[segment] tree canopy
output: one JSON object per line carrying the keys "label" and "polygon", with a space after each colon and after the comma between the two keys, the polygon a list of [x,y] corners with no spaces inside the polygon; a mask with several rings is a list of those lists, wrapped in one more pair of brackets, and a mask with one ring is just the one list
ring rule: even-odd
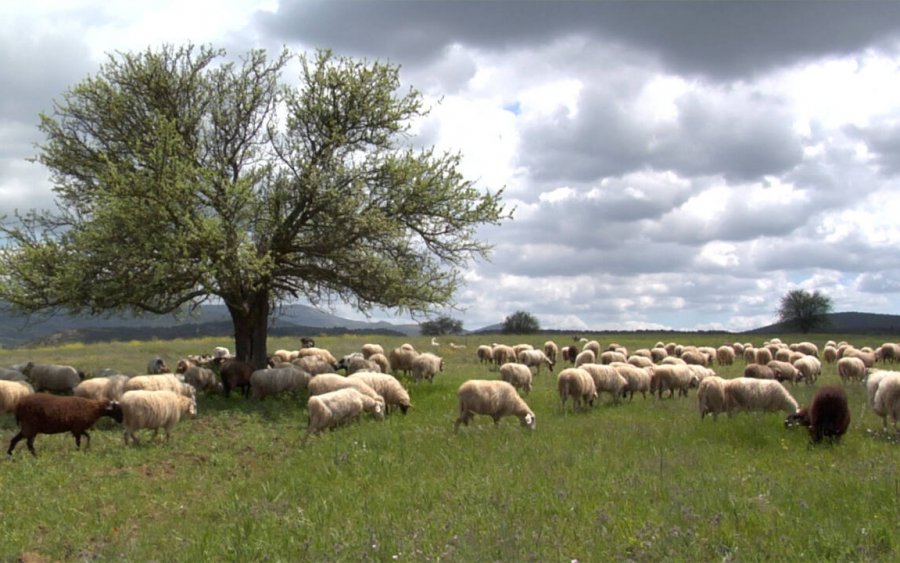
{"label": "tree canopy", "polygon": [[509,334],[529,334],[539,332],[540,328],[539,322],[535,316],[525,311],[518,311],[508,316],[504,319],[502,332]]}
{"label": "tree canopy", "polygon": [[[261,365],[265,360],[268,318],[280,302],[304,298],[317,305],[342,300],[365,312],[377,305],[419,315],[448,304],[461,282],[459,268],[474,257],[486,257],[491,247],[474,236],[480,224],[498,224],[510,215],[502,208],[502,190],[481,190],[459,173],[460,155],[411,146],[410,125],[427,114],[421,93],[412,87],[402,92],[398,66],[339,57],[326,50],[302,56],[284,50],[272,59],[262,50],[249,51],[239,61],[229,60],[224,50],[189,45],[110,55],[98,73],[71,87],[39,121],[45,139],[35,160],[49,168],[57,207],[49,213],[34,209],[0,225],[10,245],[0,256],[5,275],[0,284],[0,297],[22,312],[65,310],[79,315],[129,311],[162,314],[187,311],[208,300],[222,301],[232,315],[237,355]],[[282,76],[296,61],[299,75],[292,86]]]}
{"label": "tree canopy", "polygon": [[801,289],[790,291],[782,297],[778,311],[779,321],[787,327],[807,333],[814,329],[826,327],[828,323],[828,315],[832,310],[832,299],[817,290],[811,293]]}
{"label": "tree canopy", "polygon": [[420,328],[423,335],[432,336],[454,334],[461,334],[463,330],[463,325],[462,321],[446,316],[440,316],[437,318],[420,323]]}

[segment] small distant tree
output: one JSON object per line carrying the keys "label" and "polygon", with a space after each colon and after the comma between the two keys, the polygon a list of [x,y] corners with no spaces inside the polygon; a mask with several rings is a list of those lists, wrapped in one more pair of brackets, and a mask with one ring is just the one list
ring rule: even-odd
{"label": "small distant tree", "polygon": [[431,336],[453,334],[459,334],[463,331],[462,321],[445,316],[441,316],[437,318],[420,324],[421,333],[427,336]]}
{"label": "small distant tree", "polygon": [[541,329],[538,321],[535,316],[525,311],[518,311],[506,317],[503,323],[503,332],[509,334],[523,334],[536,333]]}
{"label": "small distant tree", "polygon": [[807,333],[814,329],[825,327],[829,322],[828,315],[832,310],[832,299],[817,290],[811,293],[805,290],[799,289],[790,291],[782,297],[778,312],[780,322],[788,327]]}

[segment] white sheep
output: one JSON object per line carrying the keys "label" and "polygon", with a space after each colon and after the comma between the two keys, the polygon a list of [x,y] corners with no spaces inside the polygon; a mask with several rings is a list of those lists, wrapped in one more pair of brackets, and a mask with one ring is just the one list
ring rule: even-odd
{"label": "white sheep", "polygon": [[499,424],[500,419],[506,416],[515,416],[519,418],[521,425],[531,429],[536,428],[536,419],[533,412],[511,384],[505,381],[487,380],[468,380],[460,386],[457,393],[459,405],[459,416],[453,425],[456,432],[460,424],[468,425],[470,420],[476,415],[487,415],[493,419],[495,426]]}
{"label": "white sheep", "polygon": [[496,344],[492,346],[491,355],[494,366],[499,369],[502,364],[510,362],[516,362],[517,360],[516,352],[512,346],[501,344]]}
{"label": "white sheep", "polygon": [[385,353],[384,349],[381,345],[373,343],[365,343],[361,348],[361,352],[366,359],[370,359],[371,356],[375,354],[383,354]]}
{"label": "white sheep", "polygon": [[488,345],[479,345],[476,350],[476,356],[481,364],[492,364],[492,347]]}
{"label": "white sheep", "polygon": [[892,418],[895,431],[898,430],[898,420],[900,420],[900,374],[891,372],[891,375],[885,376],[878,385],[875,394],[873,402],[873,411],[882,418],[883,424],[883,428],[887,430],[887,419],[889,415]]}
{"label": "white sheep", "polygon": [[697,396],[699,409],[702,419],[708,414],[712,414],[715,421],[719,413],[728,411],[725,396],[725,384],[726,380],[718,376],[712,376],[706,378],[699,383]]}
{"label": "white sheep", "polygon": [[628,383],[625,377],[619,373],[617,366],[628,366],[631,364],[625,364],[620,362],[616,365],[598,364],[594,363],[582,364],[579,368],[586,371],[590,376],[593,381],[598,398],[601,393],[610,393],[613,403],[618,403],[622,394],[627,387]]}
{"label": "white sheep", "polygon": [[137,390],[157,391],[158,390],[168,390],[187,397],[195,397],[196,392],[194,387],[180,380],[174,374],[160,374],[156,375],[140,375],[129,378],[125,383],[124,388],[125,392]]}
{"label": "white sheep", "polygon": [[359,378],[346,377],[333,373],[317,374],[311,378],[307,385],[309,392],[311,396],[318,395],[345,388],[353,388],[374,400],[384,403],[384,398],[368,385]]}
{"label": "white sheep", "polygon": [[556,363],[559,356],[559,347],[553,340],[549,340],[544,343],[543,348],[545,355],[549,358],[551,362]]}
{"label": "white sheep", "polygon": [[627,357],[620,352],[608,350],[603,352],[599,355],[599,364],[610,364],[616,362],[627,363]]}
{"label": "white sheep", "polygon": [[192,397],[181,395],[169,390],[150,391],[146,390],[132,390],[123,394],[120,401],[122,410],[124,431],[123,436],[126,446],[130,438],[136,446],[139,442],[135,432],[141,429],[152,429],[156,438],[159,428],[164,428],[166,441],[169,441],[171,431],[184,415],[196,416],[196,400]]}
{"label": "white sheep", "polygon": [[523,364],[512,362],[507,362],[501,366],[499,372],[501,380],[510,383],[517,389],[523,389],[526,395],[532,390],[533,376],[529,367]]}
{"label": "white sheep", "polygon": [[261,369],[253,372],[250,377],[251,395],[254,399],[262,400],[266,397],[288,392],[296,395],[299,391],[306,390],[311,377],[308,373],[291,364],[286,364],[281,367]]}
{"label": "white sheep", "polygon": [[610,365],[626,380],[626,386],[622,390],[623,397],[627,394],[632,401],[635,392],[640,392],[644,398],[650,389],[652,376],[655,366],[640,367],[630,364],[614,364]]}
{"label": "white sheep", "polygon": [[16,405],[22,397],[34,393],[32,386],[28,383],[15,381],[0,380],[0,413],[13,413]]}
{"label": "white sheep", "polygon": [[850,381],[862,381],[866,378],[867,372],[867,368],[863,359],[853,356],[846,356],[837,361],[838,374],[844,384]]}
{"label": "white sheep", "polygon": [[311,434],[319,434],[324,430],[333,429],[358,417],[364,412],[372,414],[378,420],[384,420],[384,403],[373,399],[354,388],[348,387],[309,397],[307,405],[309,420],[306,432],[302,440],[304,445]]}
{"label": "white sheep", "polygon": [[24,367],[23,372],[28,378],[33,387],[36,392],[45,391],[71,393],[75,387],[84,378],[84,374],[75,369],[74,367],[66,365],[48,364],[35,364],[30,362]]}
{"label": "white sheep", "polygon": [[388,358],[389,364],[393,373],[397,373],[401,372],[406,375],[410,374],[412,370],[413,362],[419,354],[413,349],[405,348],[401,347],[392,349],[389,353]]}
{"label": "white sheep", "polygon": [[775,373],[775,379],[781,382],[785,381],[789,381],[794,385],[802,376],[801,372],[792,364],[787,361],[773,360],[766,365]]}
{"label": "white sheep", "polygon": [[882,379],[895,374],[900,374],[900,372],[885,370],[872,370],[867,376],[865,381],[867,392],[867,404],[870,409],[874,409],[874,400],[877,389]]}
{"label": "white sheep", "polygon": [[98,400],[103,399],[118,400],[125,391],[125,385],[129,378],[124,375],[114,375],[106,377],[97,377],[86,379],[78,384],[72,391],[75,396]]}
{"label": "white sheep", "polygon": [[583,367],[566,368],[560,372],[557,378],[557,386],[562,409],[565,413],[567,400],[570,396],[573,400],[573,411],[592,406],[594,401],[598,396],[595,383],[591,376]]}
{"label": "white sheep", "polygon": [[443,359],[440,357],[431,353],[422,353],[413,359],[412,366],[412,379],[416,382],[426,379],[432,384],[434,376],[443,371]]}
{"label": "white sheep", "polygon": [[801,378],[808,384],[815,383],[821,372],[821,362],[814,356],[806,355],[796,359],[792,362],[795,368],[797,368]]}
{"label": "white sheep", "polygon": [[730,345],[721,345],[716,350],[716,360],[719,365],[724,366],[733,365],[736,356],[736,352],[734,347]]}
{"label": "white sheep", "polygon": [[775,380],[739,377],[734,379],[726,380],[725,389],[726,408],[730,417],[737,410],[754,411],[772,411],[783,410],[789,414],[794,414],[798,408],[798,403],[781,383]]}
{"label": "white sheep", "polygon": [[597,358],[597,354],[592,350],[584,350],[575,357],[574,363],[574,367],[579,367],[584,364],[589,363],[595,363]]}
{"label": "white sheep", "polygon": [[359,371],[353,373],[349,377],[361,380],[382,397],[387,407],[399,407],[402,413],[406,414],[411,405],[409,393],[396,378],[389,374],[371,371]]}
{"label": "white sheep", "polygon": [[335,371],[336,367],[335,365],[328,362],[323,358],[317,355],[311,355],[307,356],[301,356],[291,361],[291,364],[311,375],[315,375],[325,373],[331,373]]}
{"label": "white sheep", "polygon": [[391,366],[387,357],[383,354],[379,353],[375,353],[368,357],[367,359],[378,366],[381,373],[388,374],[391,372]]}
{"label": "white sheep", "polygon": [[184,382],[192,386],[198,391],[213,391],[218,392],[223,390],[223,386],[213,370],[209,368],[196,365],[192,365],[186,369],[183,373]]}
{"label": "white sheep", "polygon": [[329,350],[317,347],[308,347],[298,350],[298,358],[301,357],[317,356],[329,364],[333,366],[338,362]]}
{"label": "white sheep", "polygon": [[658,391],[659,398],[662,398],[663,392],[669,389],[669,397],[673,397],[676,391],[681,396],[687,396],[690,388],[695,387],[699,384],[699,379],[686,364],[663,364],[655,367],[651,380],[651,395],[656,391]]}
{"label": "white sheep", "polygon": [[530,368],[532,367],[536,367],[537,374],[540,374],[541,366],[547,364],[549,371],[553,371],[554,362],[542,350],[530,349],[528,350],[522,350],[518,355],[518,362]]}
{"label": "white sheep", "polygon": [[221,346],[218,346],[213,349],[212,356],[213,358],[218,359],[230,358],[231,356],[229,349]]}

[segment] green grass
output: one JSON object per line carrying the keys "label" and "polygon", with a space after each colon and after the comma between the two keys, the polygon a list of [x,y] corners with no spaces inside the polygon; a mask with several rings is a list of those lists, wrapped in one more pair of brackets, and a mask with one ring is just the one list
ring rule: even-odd
{"label": "green grass", "polygon": [[[305,448],[299,445],[307,421],[304,402],[286,397],[256,403],[235,397],[200,396],[199,416],[176,427],[170,444],[145,438],[141,447],[124,447],[119,426],[105,420],[94,430],[91,449],[78,453],[71,435],[38,436],[35,459],[21,443],[12,461],[0,460],[0,560],[34,560],[436,561],[895,561],[900,560],[900,469],[896,440],[881,431],[881,421],[865,408],[865,391],[859,384],[847,387],[854,421],[840,446],[810,447],[803,429],[783,429],[781,414],[742,414],[733,418],[699,419],[694,390],[688,399],[642,399],[616,406],[604,403],[585,413],[561,413],[553,377],[541,376],[527,400],[537,415],[537,430],[523,431],[514,418],[504,419],[498,429],[484,416],[454,434],[457,386],[468,378],[497,378],[474,358],[479,338],[469,336],[464,351],[443,350],[447,368],[432,384],[408,385],[414,406],[406,417],[396,413],[380,424],[370,419],[311,439]],[[207,339],[103,344],[34,350],[0,350],[0,366],[30,360],[68,363],[89,371],[107,366],[140,372],[153,354],[171,360],[221,344]],[[339,356],[372,341],[396,347],[404,338],[320,337],[317,342]],[[602,336],[602,345],[614,341],[633,349],[672,339],[673,335],[619,335]],[[720,344],[722,335],[674,335],[681,343]],[[11,415],[0,415],[0,435],[4,450],[16,428]],[[546,338],[490,336],[482,341],[542,343]],[[810,400],[816,386],[799,385],[791,390],[801,404]],[[855,344],[876,346],[889,338],[846,338]],[[717,369],[725,378],[739,375],[744,364]],[[272,339],[270,348],[296,348],[292,339]],[[827,366],[819,384],[838,381],[833,366]],[[428,338],[409,339],[421,350],[429,349]],[[799,335],[780,335],[785,342],[800,340]]]}

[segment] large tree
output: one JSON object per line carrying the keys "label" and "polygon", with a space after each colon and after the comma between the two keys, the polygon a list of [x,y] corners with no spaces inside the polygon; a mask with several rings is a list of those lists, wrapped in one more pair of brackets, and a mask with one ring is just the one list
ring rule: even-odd
{"label": "large tree", "polygon": [[811,293],[801,289],[790,291],[782,297],[778,311],[779,321],[787,327],[807,333],[815,329],[827,326],[828,322],[828,315],[832,310],[832,299],[817,290]]}
{"label": "large tree", "polygon": [[[236,355],[260,366],[265,362],[268,320],[280,303],[303,297],[316,304],[342,300],[365,312],[376,305],[423,315],[449,303],[461,280],[458,269],[471,258],[486,255],[490,246],[474,238],[476,227],[508,218],[501,201],[502,191],[483,191],[461,176],[459,154],[412,148],[410,126],[427,113],[421,93],[411,87],[402,92],[398,66],[339,57],[325,50],[306,56],[283,51],[274,59],[257,49],[232,62],[222,50],[190,45],[110,55],[97,74],[68,89],[39,125],[46,138],[35,159],[50,169],[57,208],[51,212],[32,210],[0,225],[10,244],[0,257],[3,273],[0,297],[24,312],[67,310],[78,315],[129,312],[162,314],[184,312],[212,299],[225,303],[233,319]],[[298,79],[289,84],[282,75],[297,61]]]}
{"label": "large tree", "polygon": [[505,318],[503,324],[502,332],[509,334],[528,334],[535,333],[540,331],[540,326],[539,322],[535,316],[528,312],[520,310]]}

